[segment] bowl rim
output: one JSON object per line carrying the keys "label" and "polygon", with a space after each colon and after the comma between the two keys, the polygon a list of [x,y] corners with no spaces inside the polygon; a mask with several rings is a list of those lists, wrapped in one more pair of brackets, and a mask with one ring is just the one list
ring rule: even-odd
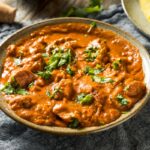
{"label": "bowl rim", "polygon": [[[48,133],[66,135],[80,135],[92,133],[100,132],[114,127],[126,121],[132,117],[139,112],[144,105],[145,105],[148,100],[150,96],[150,88],[147,87],[147,92],[145,97],[135,104],[136,105],[138,106],[137,109],[134,108],[135,106],[126,114],[122,114],[118,119],[108,124],[100,126],[92,127],[88,127],[80,129],[75,129],[59,127],[47,126],[43,126],[35,124],[24,119],[16,115],[9,107],[1,94],[0,97],[0,110],[1,110],[8,116],[14,120],[33,129]],[[47,19],[22,28],[15,32],[11,35],[6,38],[0,45],[0,50],[4,51],[3,48],[4,45],[8,46],[8,45],[13,42],[11,40],[15,38],[18,39],[18,35],[26,31],[27,31],[27,35],[28,34],[33,31],[44,26],[49,25],[56,24],[76,22],[82,23],[89,24],[93,21],[97,23],[98,27],[104,26],[106,30],[110,30],[114,32],[130,42],[133,46],[137,42],[138,48],[138,50],[140,46],[142,50],[143,51],[147,61],[150,65],[150,57],[147,51],[146,50],[139,41],[138,41],[128,33],[125,32],[117,27],[114,26],[103,22],[98,20],[86,18],[72,17],[62,17],[60,18]],[[150,84],[150,78],[149,76],[148,81]],[[125,116],[122,119],[121,116]],[[142,58],[142,63],[143,61],[144,58]],[[147,75],[144,72],[145,76]],[[129,41],[129,40],[129,39],[133,41]]]}
{"label": "bowl rim", "polygon": [[[144,27],[144,23],[143,26],[143,28],[139,23],[139,22],[134,19],[132,15],[130,15],[129,10],[126,6],[126,2],[127,4],[126,0],[121,0],[121,4],[124,11],[126,15],[129,19],[139,31],[149,38],[150,38],[150,31],[148,34],[146,31]],[[140,9],[142,9],[140,7],[139,0],[135,0],[134,1],[136,1],[137,5],[138,3],[138,9],[142,12],[140,13],[142,17],[143,19],[144,17],[144,21],[147,22],[148,22],[143,13]],[[133,1],[134,0],[132,0],[132,2],[133,4]]]}

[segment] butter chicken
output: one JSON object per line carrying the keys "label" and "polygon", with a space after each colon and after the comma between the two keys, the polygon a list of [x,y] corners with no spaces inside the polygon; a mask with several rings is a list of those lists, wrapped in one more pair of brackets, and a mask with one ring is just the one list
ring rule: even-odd
{"label": "butter chicken", "polygon": [[96,23],[92,22],[91,24],[75,23],[68,23],[46,26],[35,31],[24,38],[8,46],[6,50],[7,54],[3,64],[2,74],[0,80],[1,92],[8,101],[11,108],[18,116],[36,124],[41,125],[65,127],[75,128],[79,128],[104,125],[112,122],[121,116],[125,112],[131,109],[139,100],[143,98],[146,93],[146,87],[144,83],[144,75],[142,67],[142,61],[138,49],[126,40],[114,32],[96,27]]}

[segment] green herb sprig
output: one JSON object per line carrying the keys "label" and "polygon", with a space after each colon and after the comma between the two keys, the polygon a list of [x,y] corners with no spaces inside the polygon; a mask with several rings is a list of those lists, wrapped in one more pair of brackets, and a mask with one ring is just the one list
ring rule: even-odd
{"label": "green herb sprig", "polygon": [[97,26],[96,22],[92,22],[90,25],[90,27],[87,32],[88,33],[90,33],[93,29],[97,27]]}
{"label": "green herb sprig", "polygon": [[125,98],[120,94],[118,94],[116,98],[117,98],[118,102],[122,105],[127,105],[128,104],[128,100]]}
{"label": "green herb sprig", "polygon": [[55,87],[53,93],[51,95],[50,90],[49,92],[47,89],[46,94],[50,99],[57,99],[57,94],[62,93],[64,92],[62,91],[61,87]]}
{"label": "green herb sprig", "polygon": [[66,69],[67,73],[71,75],[72,77],[74,74],[74,72],[71,68],[69,64]]}
{"label": "green herb sprig", "polygon": [[3,92],[7,95],[16,94],[23,95],[27,95],[28,93],[29,92],[24,89],[17,86],[15,86],[11,83],[9,82],[8,81],[0,91]]}
{"label": "green herb sprig", "polygon": [[77,102],[78,102],[83,105],[87,105],[91,104],[93,100],[93,96],[90,94],[81,93],[81,94],[77,96]]}
{"label": "green herb sprig", "polygon": [[86,66],[85,70],[84,68],[84,73],[90,75],[96,75],[104,71],[104,68],[101,67],[97,68],[92,68],[88,66]]}
{"label": "green herb sprig", "polygon": [[95,60],[99,53],[98,48],[99,47],[95,47],[92,45],[88,47],[84,52],[86,54],[85,59],[86,61],[93,62]]}
{"label": "green herb sprig", "polygon": [[80,124],[79,120],[76,118],[72,118],[72,120],[68,125],[69,128],[78,128]]}
{"label": "green herb sprig", "polygon": [[116,59],[118,60],[115,60],[112,64],[113,69],[115,70],[119,70],[119,67],[121,63],[121,59]]}
{"label": "green herb sprig", "polygon": [[68,8],[68,10],[64,12],[63,13],[62,15],[66,17],[74,16],[75,17],[85,17],[90,14],[97,13],[95,12],[100,12],[102,9],[102,4],[103,0],[90,0],[89,3],[90,4],[86,7],[75,7],[73,6]]}
{"label": "green herb sprig", "polygon": [[41,71],[37,72],[37,75],[41,76],[43,79],[48,80],[49,80],[51,76],[51,72],[55,69],[56,69],[64,65],[70,64],[72,60],[72,57],[71,50],[69,49],[65,51],[62,49],[58,49],[58,51],[54,50],[56,51],[52,51],[52,55],[50,56],[48,64],[45,66],[43,71]]}
{"label": "green herb sprig", "polygon": [[47,71],[40,71],[36,74],[46,80],[49,80],[51,76],[51,72],[46,70]]}
{"label": "green herb sprig", "polygon": [[93,77],[92,75],[92,79],[94,82],[101,83],[113,83],[115,81],[113,79],[106,77],[102,77],[94,75]]}

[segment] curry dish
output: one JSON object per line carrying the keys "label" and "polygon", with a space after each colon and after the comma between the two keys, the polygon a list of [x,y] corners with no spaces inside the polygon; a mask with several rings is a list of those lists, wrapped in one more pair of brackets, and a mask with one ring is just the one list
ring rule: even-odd
{"label": "curry dish", "polygon": [[41,125],[77,128],[79,128],[104,125],[114,121],[120,117],[123,113],[127,113],[137,102],[145,96],[146,92],[146,87],[144,83],[144,75],[142,67],[142,61],[138,49],[129,42],[117,34],[109,30],[102,29],[97,27],[95,21],[90,24],[76,23],[68,23],[46,26],[36,30],[29,35],[8,46],[7,50],[7,54],[3,64],[2,73],[0,80],[1,92],[7,100],[10,107],[18,116],[36,124]]}

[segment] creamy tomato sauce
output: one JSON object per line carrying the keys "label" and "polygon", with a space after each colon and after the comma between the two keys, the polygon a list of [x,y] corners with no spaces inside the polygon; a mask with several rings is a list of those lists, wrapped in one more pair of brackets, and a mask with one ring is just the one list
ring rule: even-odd
{"label": "creamy tomato sauce", "polygon": [[129,43],[128,41],[111,31],[99,28],[94,23],[91,25],[79,23],[66,23],[64,24],[46,26],[35,31],[28,36],[20,40],[16,43],[9,45],[7,49],[7,55],[4,62],[2,74],[0,79],[1,91],[7,100],[12,110],[19,116],[36,124],[42,125],[78,128],[96,126],[107,124],[115,120],[120,117],[122,113],[131,109],[139,100],[143,98],[146,92],[146,88],[144,82],[144,74],[142,68],[142,62],[137,48]]}

